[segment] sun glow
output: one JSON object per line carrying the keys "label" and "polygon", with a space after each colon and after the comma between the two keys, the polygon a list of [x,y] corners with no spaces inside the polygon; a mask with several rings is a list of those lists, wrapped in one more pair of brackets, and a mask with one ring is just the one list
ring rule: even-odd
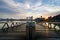
{"label": "sun glow", "polygon": [[45,17],[45,20],[49,19],[47,18],[49,17]]}

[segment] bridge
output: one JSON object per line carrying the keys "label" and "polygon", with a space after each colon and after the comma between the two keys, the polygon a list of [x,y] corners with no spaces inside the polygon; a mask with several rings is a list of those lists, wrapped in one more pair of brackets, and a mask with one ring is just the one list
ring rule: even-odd
{"label": "bridge", "polygon": [[[34,23],[32,27],[32,24],[30,22],[34,22],[32,20],[29,22],[29,21],[27,22],[8,22],[0,23],[0,25],[3,24],[0,30],[0,40],[10,40],[8,39],[13,40],[60,40],[60,28],[55,28],[58,27],[60,24],[60,22],[44,22],[36,23],[35,21],[35,25]],[[27,24],[28,24],[28,25],[27,26]],[[53,25],[54,25],[54,26],[53,27]]]}

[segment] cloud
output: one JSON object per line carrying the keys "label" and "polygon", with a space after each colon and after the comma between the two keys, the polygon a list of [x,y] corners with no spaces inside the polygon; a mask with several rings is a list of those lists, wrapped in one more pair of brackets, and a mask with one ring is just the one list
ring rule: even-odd
{"label": "cloud", "polygon": [[[0,6],[0,13],[2,16],[0,16],[0,17],[3,17],[4,16],[5,17],[4,15],[6,15],[6,17],[12,16],[9,18],[14,17],[14,18],[17,18],[21,16],[21,18],[25,18],[26,16],[34,16],[34,17],[37,17],[37,16],[39,17],[39,14],[40,16],[42,15],[42,16],[46,16],[45,14],[48,14],[48,17],[50,13],[52,15],[51,13],[55,12],[60,11],[60,1],[59,0],[2,0],[2,1],[0,1],[1,4],[0,4],[1,6]],[[4,15],[1,14],[2,12]],[[54,15],[56,15],[55,13]],[[9,14],[11,14],[9,15]],[[13,14],[13,15],[12,15]]]}
{"label": "cloud", "polygon": [[45,6],[47,4],[50,5],[59,6],[60,4],[60,0],[42,0],[42,2]]}

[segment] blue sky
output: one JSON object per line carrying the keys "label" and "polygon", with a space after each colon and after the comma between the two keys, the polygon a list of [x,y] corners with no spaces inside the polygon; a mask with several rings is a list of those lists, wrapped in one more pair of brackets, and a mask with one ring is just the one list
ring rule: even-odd
{"label": "blue sky", "polygon": [[33,16],[34,18],[42,16],[44,17],[53,16],[57,14],[58,14],[60,13],[56,13],[54,12],[59,12],[60,10],[60,0],[0,0],[0,18],[18,18],[16,19],[21,18],[26,18],[28,16]]}

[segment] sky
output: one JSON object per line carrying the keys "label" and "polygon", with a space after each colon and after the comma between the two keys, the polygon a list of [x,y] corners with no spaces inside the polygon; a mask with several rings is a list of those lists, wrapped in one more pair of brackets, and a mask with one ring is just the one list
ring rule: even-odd
{"label": "sky", "polygon": [[15,19],[26,18],[28,16],[33,16],[35,18],[42,16],[45,17],[53,16],[59,14],[60,14],[60,0],[0,0],[0,18],[17,18]]}

